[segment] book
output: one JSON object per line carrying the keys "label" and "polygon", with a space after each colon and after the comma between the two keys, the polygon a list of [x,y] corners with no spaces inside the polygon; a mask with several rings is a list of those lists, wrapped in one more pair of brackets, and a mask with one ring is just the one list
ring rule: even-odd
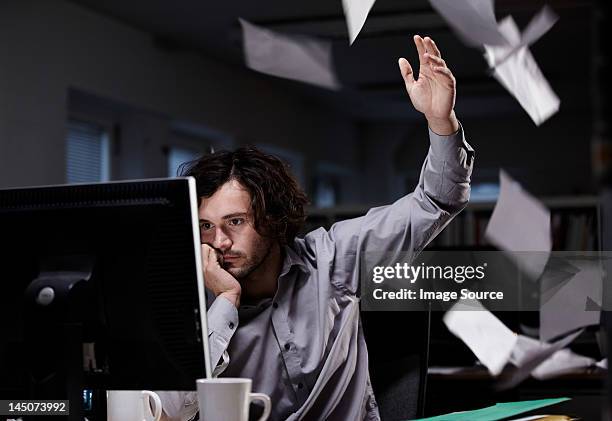
{"label": "book", "polygon": [[458,412],[421,419],[415,421],[495,421],[500,420],[559,403],[569,400],[571,398],[559,398],[535,400],[499,403],[492,406],[475,410]]}

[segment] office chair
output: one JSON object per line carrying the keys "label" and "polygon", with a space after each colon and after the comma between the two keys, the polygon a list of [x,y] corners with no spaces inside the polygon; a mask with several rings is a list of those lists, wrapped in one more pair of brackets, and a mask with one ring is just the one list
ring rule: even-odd
{"label": "office chair", "polygon": [[382,421],[393,421],[413,419],[422,417],[424,410],[430,334],[431,308],[429,305],[425,311],[381,312],[365,311],[360,314],[369,356],[369,368],[373,390],[377,401]]}

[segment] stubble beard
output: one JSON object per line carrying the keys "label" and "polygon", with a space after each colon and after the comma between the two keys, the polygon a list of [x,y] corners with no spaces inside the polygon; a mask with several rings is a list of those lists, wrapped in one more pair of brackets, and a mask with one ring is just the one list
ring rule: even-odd
{"label": "stubble beard", "polygon": [[270,254],[273,242],[270,239],[260,238],[255,245],[253,255],[247,258],[242,266],[233,268],[225,269],[241,283],[254,271],[264,263]]}

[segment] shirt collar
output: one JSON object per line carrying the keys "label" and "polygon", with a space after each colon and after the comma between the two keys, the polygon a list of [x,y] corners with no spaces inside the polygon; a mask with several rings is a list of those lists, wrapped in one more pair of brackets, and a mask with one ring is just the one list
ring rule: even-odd
{"label": "shirt collar", "polygon": [[281,276],[285,275],[290,271],[293,266],[296,266],[304,272],[307,272],[308,270],[306,263],[302,260],[301,256],[294,251],[292,247],[286,245],[283,247],[284,253],[284,257],[283,266],[281,272]]}

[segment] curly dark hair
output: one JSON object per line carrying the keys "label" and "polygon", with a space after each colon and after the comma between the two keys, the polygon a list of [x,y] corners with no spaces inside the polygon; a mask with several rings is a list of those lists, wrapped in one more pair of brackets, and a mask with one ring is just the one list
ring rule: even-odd
{"label": "curly dark hair", "polygon": [[198,198],[212,196],[222,185],[231,180],[236,180],[249,192],[251,199],[251,209],[254,220],[254,228],[260,235],[277,240],[283,245],[292,243],[303,224],[305,219],[304,207],[308,202],[307,197],[285,164],[275,156],[263,153],[255,147],[247,146],[231,151],[220,151],[205,155],[196,160],[182,164],[177,172],[182,176],[193,176],[196,180]]}

